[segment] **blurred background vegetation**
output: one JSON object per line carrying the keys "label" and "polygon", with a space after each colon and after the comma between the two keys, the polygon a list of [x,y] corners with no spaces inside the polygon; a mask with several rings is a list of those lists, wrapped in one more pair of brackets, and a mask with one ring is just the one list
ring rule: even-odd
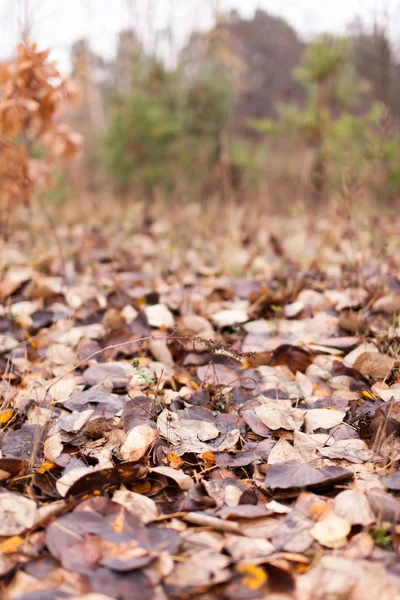
{"label": "blurred background vegetation", "polygon": [[[70,51],[70,67],[81,93],[80,103],[63,116],[74,130],[83,135],[84,147],[80,157],[67,167],[60,167],[56,179],[57,184],[47,196],[52,203],[64,203],[77,194],[113,197],[125,203],[137,200],[169,202],[206,202],[213,199],[268,203],[276,209],[307,205],[318,207],[327,203],[347,201],[349,193],[366,201],[396,207],[400,191],[400,134],[397,121],[400,115],[400,63],[384,22],[373,21],[367,25],[357,18],[344,36],[322,34],[307,42],[283,19],[258,9],[252,18],[244,18],[235,10],[225,12],[216,10],[214,24],[208,31],[193,31],[172,62],[165,53],[142,42],[141,30],[129,27],[119,33],[114,58],[107,60],[95,52],[88,38],[77,39]],[[28,17],[22,33],[30,33]]]}

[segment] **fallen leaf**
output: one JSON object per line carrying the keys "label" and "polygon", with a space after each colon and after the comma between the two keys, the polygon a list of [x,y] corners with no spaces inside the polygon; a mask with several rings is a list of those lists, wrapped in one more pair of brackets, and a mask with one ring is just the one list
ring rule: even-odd
{"label": "fallen leaf", "polygon": [[396,472],[391,473],[386,477],[384,478],[383,483],[386,488],[392,490],[399,491],[400,489],[400,471],[396,471]]}
{"label": "fallen leaf", "polygon": [[335,442],[335,444],[329,447],[324,447],[318,448],[318,452],[325,457],[332,459],[344,459],[350,462],[357,463],[362,463],[371,460],[374,455],[368,448],[365,442],[359,439],[342,439]]}
{"label": "fallen leaf", "polygon": [[298,593],[302,600],[324,600],[328,598],[348,597],[359,598],[395,598],[398,593],[398,587],[390,582],[383,565],[376,562],[344,559],[338,556],[326,556],[322,557],[311,570],[299,579]]}
{"label": "fallen leaf", "polygon": [[153,499],[126,489],[120,489],[115,492],[112,499],[126,508],[130,512],[140,518],[143,523],[149,523],[155,520],[159,514],[157,506]]}
{"label": "fallen leaf", "polygon": [[381,520],[390,521],[396,523],[400,523],[400,502],[399,500],[383,490],[377,487],[375,487],[366,491],[366,496],[373,512],[377,519]]}
{"label": "fallen leaf", "polygon": [[121,457],[127,461],[138,461],[146,454],[152,444],[158,436],[158,430],[145,423],[135,427],[129,431],[125,441],[120,448]]}
{"label": "fallen leaf", "polygon": [[362,375],[369,376],[378,379],[384,379],[388,377],[396,362],[392,357],[378,352],[365,352],[358,356],[354,363],[353,368],[359,370]]}
{"label": "fallen leaf", "polygon": [[171,329],[174,327],[175,323],[174,317],[168,307],[163,304],[157,304],[145,307],[144,311],[148,322],[151,327],[157,328],[161,328],[163,327]]}
{"label": "fallen leaf", "polygon": [[287,344],[283,344],[274,350],[271,357],[270,364],[274,366],[277,365],[287,365],[294,374],[298,371],[303,372],[312,364],[313,358],[310,352],[300,347]]}
{"label": "fallen leaf", "polygon": [[7,492],[3,487],[0,491],[0,513],[3,517],[0,522],[0,536],[11,536],[19,534],[32,527],[35,521],[37,507],[34,501],[18,494]]}
{"label": "fallen leaf", "polygon": [[254,409],[256,415],[261,421],[265,425],[271,430],[285,429],[293,431],[295,429],[300,429],[304,420],[304,411],[291,408],[291,403],[286,401],[272,401],[262,404]]}
{"label": "fallen leaf", "polygon": [[375,522],[375,516],[372,511],[369,503],[365,495],[361,490],[354,489],[352,490],[345,490],[336,496],[333,503],[333,510],[336,515],[344,519],[352,525],[360,525],[367,526]]}
{"label": "fallen leaf", "polygon": [[269,465],[273,465],[281,463],[285,461],[289,461],[304,462],[302,456],[298,450],[289,443],[286,439],[281,437],[276,444],[274,444],[268,455],[268,459],[267,460]]}
{"label": "fallen leaf", "polygon": [[211,316],[212,321],[219,327],[233,326],[237,324],[241,324],[246,322],[249,318],[246,311],[242,309],[238,308],[236,309],[226,309],[212,315]]}
{"label": "fallen leaf", "polygon": [[324,478],[320,471],[306,464],[293,460],[288,460],[271,465],[268,470],[265,481],[266,487],[272,490],[277,489],[281,489],[300,488],[321,482]]}
{"label": "fallen leaf", "polygon": [[351,526],[348,521],[331,512],[323,519],[315,524],[310,531],[312,537],[322,545],[329,548],[342,548],[347,542],[347,537],[351,530]]}
{"label": "fallen leaf", "polygon": [[312,432],[320,428],[325,429],[329,429],[338,425],[342,422],[346,414],[345,412],[339,411],[334,409],[324,408],[319,409],[312,409],[306,411],[304,419],[307,431]]}
{"label": "fallen leaf", "polygon": [[167,576],[164,583],[167,587],[171,586],[179,590],[186,590],[190,591],[192,588],[207,587],[210,585],[215,585],[221,583],[230,579],[231,573],[229,569],[230,559],[226,556],[208,549],[197,550],[187,557],[185,563],[178,563],[171,575]]}
{"label": "fallen leaf", "polygon": [[185,474],[181,471],[176,470],[166,466],[161,466],[157,467],[151,468],[151,472],[157,473],[165,476],[175,481],[182,490],[188,490],[194,483],[191,477]]}
{"label": "fallen leaf", "polygon": [[106,363],[104,364],[99,364],[91,366],[84,372],[84,377],[87,384],[93,386],[106,380],[111,382],[113,388],[125,388],[129,382],[129,377],[120,365],[111,363]]}

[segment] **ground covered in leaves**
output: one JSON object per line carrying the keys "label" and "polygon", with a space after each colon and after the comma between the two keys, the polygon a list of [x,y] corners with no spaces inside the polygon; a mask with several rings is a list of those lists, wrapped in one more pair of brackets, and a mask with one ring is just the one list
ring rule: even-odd
{"label": "ground covered in leaves", "polygon": [[51,600],[61,598],[162,600],[166,598],[320,600],[379,598],[385,600],[400,598],[400,406],[399,345],[400,277],[399,232],[392,228],[378,252],[371,237],[360,248],[346,232],[324,220],[312,228],[299,221],[275,223],[252,240],[191,239],[174,248],[165,222],[155,222],[143,233],[111,235],[81,226],[59,229],[59,245],[45,249],[21,232],[0,245],[0,569],[2,597],[12,600]]}

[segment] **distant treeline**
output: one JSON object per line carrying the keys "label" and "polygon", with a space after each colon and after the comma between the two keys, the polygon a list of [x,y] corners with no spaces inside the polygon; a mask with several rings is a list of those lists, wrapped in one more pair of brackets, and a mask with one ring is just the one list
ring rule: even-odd
{"label": "distant treeline", "polygon": [[359,19],[353,23],[346,37],[323,36],[306,45],[286,22],[259,9],[251,20],[244,20],[234,11],[222,17],[213,29],[205,33],[193,33],[174,68],[167,67],[159,56],[145,52],[135,32],[130,30],[120,33],[115,60],[108,62],[93,53],[86,39],[78,41],[72,49],[73,74],[83,88],[81,108],[70,117],[86,138],[82,180],[94,191],[111,181],[115,192],[124,196],[139,192],[149,198],[174,195],[184,200],[220,195],[226,196],[246,194],[276,200],[278,204],[295,200],[320,202],[343,195],[345,179],[359,190],[364,188],[369,197],[394,201],[400,188],[399,143],[396,120],[400,113],[400,69],[384,27],[365,28]]}

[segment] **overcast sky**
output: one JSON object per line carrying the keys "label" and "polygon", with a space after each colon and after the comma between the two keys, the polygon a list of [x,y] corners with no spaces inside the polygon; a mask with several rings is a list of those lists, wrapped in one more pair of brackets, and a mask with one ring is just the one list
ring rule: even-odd
{"label": "overcast sky", "polygon": [[[118,31],[128,27],[136,27],[149,46],[155,44],[155,35],[160,45],[160,31],[172,30],[171,54],[184,44],[193,29],[204,29],[212,25],[215,13],[213,7],[223,10],[237,9],[243,18],[251,18],[258,7],[272,14],[284,17],[299,33],[303,38],[309,38],[323,31],[344,32],[348,24],[358,15],[370,26],[376,16],[383,21],[388,14],[391,35],[395,43],[400,36],[400,18],[398,19],[400,0],[111,0],[0,0],[1,33],[0,38],[0,58],[10,55],[20,32],[21,16],[27,8],[29,18],[32,22],[32,35],[42,47],[52,47],[52,57],[58,60],[62,70],[67,71],[69,67],[69,48],[76,39],[88,35],[95,51],[110,59],[115,51],[115,42]],[[165,53],[166,39],[164,35],[163,49]]]}

